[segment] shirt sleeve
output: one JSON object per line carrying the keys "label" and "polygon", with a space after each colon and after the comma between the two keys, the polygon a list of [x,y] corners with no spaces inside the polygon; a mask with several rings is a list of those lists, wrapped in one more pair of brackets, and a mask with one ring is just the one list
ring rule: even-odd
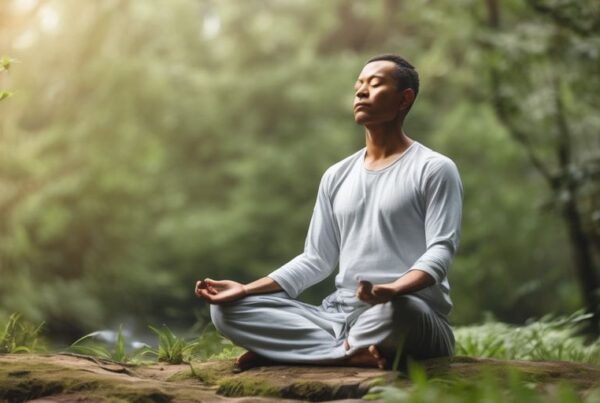
{"label": "shirt sleeve", "polygon": [[304,252],[267,276],[272,279],[280,285],[287,294],[294,298],[307,288],[327,278],[337,266],[339,258],[339,231],[335,222],[331,200],[328,191],[330,179],[329,171],[325,171],[320,183],[316,202],[305,241]]}
{"label": "shirt sleeve", "polygon": [[424,179],[422,190],[425,204],[425,218],[424,223],[425,227],[426,251],[413,265],[409,270],[420,270],[426,272],[432,276],[437,284],[444,280],[447,275],[449,267],[458,248],[460,237],[460,229],[462,214],[463,188],[457,167],[448,157],[432,162]]}

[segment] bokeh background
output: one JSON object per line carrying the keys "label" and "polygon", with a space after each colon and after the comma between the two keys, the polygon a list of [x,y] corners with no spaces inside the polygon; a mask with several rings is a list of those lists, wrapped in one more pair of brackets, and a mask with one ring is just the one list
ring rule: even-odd
{"label": "bokeh background", "polygon": [[[190,329],[207,322],[207,305],[192,296],[195,280],[207,277],[249,281],[265,275],[301,253],[320,177],[327,167],[365,145],[362,128],[354,124],[351,108],[354,81],[367,59],[381,53],[398,53],[415,65],[421,77],[421,92],[405,123],[408,135],[455,160],[461,174],[465,193],[461,244],[449,275],[454,305],[450,320],[457,325],[479,322],[489,317],[516,324],[547,313],[568,314],[582,307],[597,312],[597,284],[600,241],[600,4],[594,1],[543,0],[371,1],[327,0],[93,0],[0,0],[0,55],[8,57],[0,74],[0,89],[14,94],[0,102],[0,319],[19,311],[30,321],[43,321],[50,338],[71,341],[89,331],[123,325],[141,332],[147,325],[164,323],[174,329]],[[333,278],[303,293],[302,299],[316,303],[333,289]]]}

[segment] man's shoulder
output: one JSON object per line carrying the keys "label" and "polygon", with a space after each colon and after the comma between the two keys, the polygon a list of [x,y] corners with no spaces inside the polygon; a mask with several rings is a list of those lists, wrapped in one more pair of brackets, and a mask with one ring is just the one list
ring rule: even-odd
{"label": "man's shoulder", "polygon": [[448,156],[438,151],[432,149],[419,142],[417,151],[415,154],[415,160],[420,167],[423,173],[430,174],[443,170],[457,170],[455,162]]}
{"label": "man's shoulder", "polygon": [[323,174],[321,180],[321,187],[330,195],[334,194],[336,190],[343,181],[352,171],[352,169],[364,153],[364,148],[359,150],[330,166]]}
{"label": "man's shoulder", "polygon": [[332,165],[324,172],[323,176],[326,177],[334,178],[348,171],[361,157],[364,153],[364,147],[337,162]]}

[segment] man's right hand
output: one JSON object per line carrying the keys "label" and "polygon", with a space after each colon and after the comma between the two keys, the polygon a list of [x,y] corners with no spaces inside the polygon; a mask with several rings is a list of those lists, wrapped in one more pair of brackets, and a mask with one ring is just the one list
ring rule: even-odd
{"label": "man's right hand", "polygon": [[219,304],[234,301],[245,297],[248,293],[246,287],[242,284],[234,281],[226,280],[218,281],[206,278],[208,279],[196,281],[195,294],[196,296],[212,304]]}

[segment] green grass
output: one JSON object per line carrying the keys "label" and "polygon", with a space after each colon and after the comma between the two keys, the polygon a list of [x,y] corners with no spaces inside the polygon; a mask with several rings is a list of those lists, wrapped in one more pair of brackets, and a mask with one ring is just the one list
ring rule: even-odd
{"label": "green grass", "polygon": [[538,360],[565,360],[600,365],[600,339],[589,343],[582,337],[577,335],[581,325],[589,316],[578,312],[568,317],[556,317],[549,315],[523,326],[512,326],[497,322],[490,322],[474,326],[459,327],[455,329],[456,343],[456,355],[461,355],[507,359]]}
{"label": "green grass", "polygon": [[[577,312],[567,317],[546,316],[523,326],[513,326],[495,321],[491,321],[478,325],[459,327],[454,329],[456,340],[456,355],[513,360],[561,360],[600,365],[600,339],[590,342],[578,334],[582,325],[590,316]],[[365,399],[413,403],[437,402],[460,403],[477,403],[481,402],[498,403],[520,402],[527,403],[585,403],[600,402],[600,389],[584,397],[579,396],[571,386],[564,382],[549,390],[539,390],[535,384],[525,379],[517,371],[509,371],[505,377],[486,371],[482,372],[480,379],[446,379],[436,378],[428,379],[422,367],[412,362],[407,373],[412,385],[408,388],[395,383],[385,386],[378,386],[371,389]]]}
{"label": "green grass", "polygon": [[147,354],[151,353],[151,349],[144,347],[140,348],[128,353],[126,350],[126,342],[122,330],[120,326],[114,345],[109,347],[106,344],[95,341],[94,338],[98,332],[93,332],[84,336],[72,343],[68,350],[75,353],[96,357],[109,360],[120,363],[129,364],[134,364],[142,362]]}
{"label": "green grass", "polygon": [[509,371],[504,378],[485,370],[478,379],[428,379],[422,367],[414,363],[410,366],[409,375],[412,385],[402,387],[394,385],[380,386],[373,387],[363,399],[387,402],[420,403],[433,403],[437,402],[452,403],[551,403],[595,403],[600,402],[600,390],[596,390],[585,397],[580,397],[571,386],[566,383],[560,383],[555,387],[541,390],[533,383],[526,380],[517,371]]}
{"label": "green grass", "polygon": [[126,341],[120,327],[114,345],[110,346],[105,343],[94,340],[98,332],[93,332],[82,337],[73,343],[67,350],[76,353],[101,358],[121,363],[136,364],[152,361],[150,357],[157,361],[172,364],[188,363],[192,360],[223,359],[232,358],[246,351],[219,335],[214,329],[208,328],[203,331],[199,337],[191,340],[186,340],[174,334],[167,326],[163,325],[161,328],[149,326],[150,330],[157,335],[157,347],[155,348],[149,346],[143,347],[128,353],[126,347]]}
{"label": "green grass", "polygon": [[45,344],[40,335],[44,323],[42,323],[36,326],[22,319],[20,313],[12,313],[3,328],[0,328],[0,354],[5,353],[25,353],[45,351]]}

